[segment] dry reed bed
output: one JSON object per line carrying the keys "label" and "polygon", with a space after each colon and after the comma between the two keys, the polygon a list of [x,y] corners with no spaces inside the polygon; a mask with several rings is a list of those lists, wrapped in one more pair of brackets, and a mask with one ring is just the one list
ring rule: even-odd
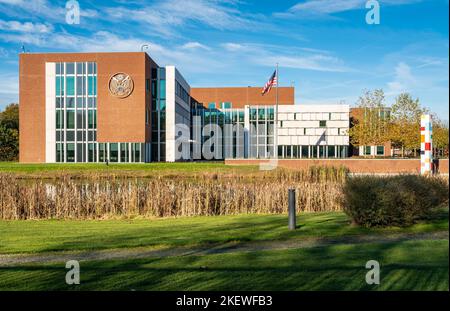
{"label": "dry reed bed", "polygon": [[23,181],[12,175],[0,174],[0,219],[8,220],[25,219],[98,219],[114,217],[132,217],[136,216],[153,217],[215,215],[227,215],[247,213],[287,213],[287,190],[292,187],[297,190],[297,207],[299,211],[315,212],[320,211],[336,211],[341,210],[342,185],[346,175],[346,170],[337,168],[313,168],[307,171],[285,171],[267,172],[255,177],[235,178],[214,174],[206,174],[196,178],[125,178],[114,176],[107,178],[103,176],[86,178],[81,180],[66,176],[54,181],[39,179]]}

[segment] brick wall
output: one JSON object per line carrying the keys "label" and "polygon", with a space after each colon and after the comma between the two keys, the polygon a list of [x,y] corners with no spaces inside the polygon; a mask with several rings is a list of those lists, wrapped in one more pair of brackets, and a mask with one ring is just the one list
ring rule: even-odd
{"label": "brick wall", "polygon": [[[354,173],[420,173],[420,159],[280,159],[278,165],[281,167],[296,169],[306,169],[311,166],[344,166]],[[267,160],[247,159],[228,159],[224,161],[226,165],[257,165],[260,163],[267,163]],[[439,163],[439,173],[449,174],[449,164],[448,159],[441,159]]]}

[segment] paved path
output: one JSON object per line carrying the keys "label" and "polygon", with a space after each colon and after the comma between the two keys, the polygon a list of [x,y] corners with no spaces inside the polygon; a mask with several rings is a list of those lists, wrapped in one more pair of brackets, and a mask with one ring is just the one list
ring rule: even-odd
{"label": "paved path", "polygon": [[198,255],[215,254],[237,252],[248,252],[266,250],[275,250],[296,249],[327,246],[337,244],[385,243],[413,240],[432,240],[449,239],[449,231],[439,231],[435,232],[414,234],[408,233],[397,234],[363,235],[347,236],[332,238],[309,238],[281,241],[259,241],[238,243],[240,242],[216,244],[204,246],[184,247],[153,249],[143,247],[135,248],[114,249],[93,251],[55,252],[51,253],[10,255],[0,255],[0,267],[24,264],[40,264],[60,262],[65,262],[69,260],[102,260],[125,259],[152,258],[159,258],[173,256],[181,256]]}

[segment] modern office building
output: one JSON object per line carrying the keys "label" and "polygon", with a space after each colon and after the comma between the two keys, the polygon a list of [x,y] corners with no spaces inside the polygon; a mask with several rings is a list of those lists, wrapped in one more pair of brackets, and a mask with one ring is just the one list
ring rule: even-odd
{"label": "modern office building", "polygon": [[294,87],[278,87],[278,119],[276,113],[276,89],[262,97],[260,87],[214,88],[191,88],[186,80],[174,66],[161,67],[144,52],[125,53],[70,53],[20,54],[20,91],[19,98],[20,120],[20,162],[130,162],[181,161],[202,159],[249,158],[340,158],[348,156],[349,141],[348,136],[350,110],[348,105],[295,105]]}

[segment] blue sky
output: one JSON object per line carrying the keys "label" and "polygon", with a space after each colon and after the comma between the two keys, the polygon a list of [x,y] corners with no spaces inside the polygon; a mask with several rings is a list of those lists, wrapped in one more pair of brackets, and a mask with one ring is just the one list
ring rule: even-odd
{"label": "blue sky", "polygon": [[275,1],[215,0],[97,1],[79,1],[81,16],[80,25],[70,25],[65,22],[66,1],[26,0],[0,0],[0,78],[3,85],[0,89],[0,110],[7,104],[18,100],[18,57],[22,44],[31,52],[114,51],[139,51],[142,44],[149,45],[148,53],[161,65],[176,65],[192,86],[262,86],[272,73],[276,62],[280,64],[280,86],[296,85],[296,104],[328,104],[344,102],[353,105],[365,89],[383,88],[387,96],[387,103],[391,104],[396,95],[405,91],[420,99],[422,105],[430,108],[448,121],[449,83],[448,0],[380,0],[380,25],[368,25],[365,20],[367,11],[364,0],[309,0]]}

